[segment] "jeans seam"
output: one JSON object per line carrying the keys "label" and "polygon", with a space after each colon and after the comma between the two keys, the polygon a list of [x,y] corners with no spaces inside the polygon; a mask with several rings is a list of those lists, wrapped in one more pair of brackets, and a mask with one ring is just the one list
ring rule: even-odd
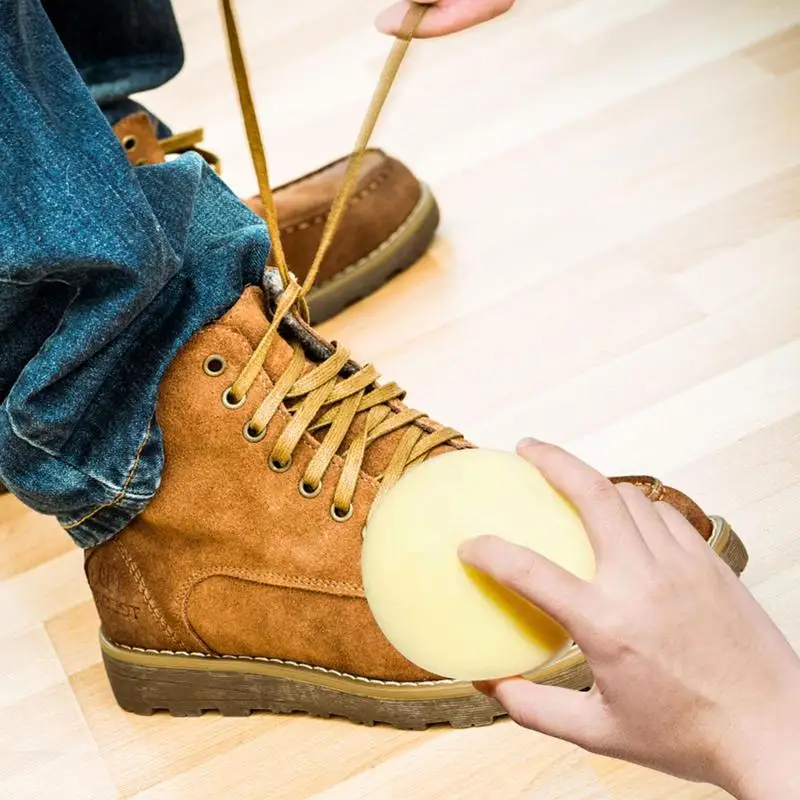
{"label": "jeans seam", "polygon": [[[62,458],[58,452],[28,438],[16,426],[8,408],[1,409],[5,414],[10,429],[14,436],[32,448],[43,452],[55,460],[71,469],[75,469],[105,489],[112,491],[117,491],[117,487],[107,482],[104,478],[86,470]],[[150,426],[149,424],[146,436],[137,453],[137,461],[143,448],[146,444],[150,435]],[[134,494],[127,496],[137,499],[147,499],[151,496]],[[130,481],[130,477],[126,482],[126,487]],[[119,502],[115,497],[114,503]]]}
{"label": "jeans seam", "polygon": [[[59,278],[44,278],[46,279],[35,278],[28,281],[18,280],[3,276],[0,276],[0,282],[16,286],[30,287],[45,283],[59,283],[65,285],[69,288],[74,288],[67,280]],[[10,272],[10,265],[5,268],[5,272]]]}
{"label": "jeans seam", "polygon": [[152,431],[152,420],[148,425],[146,434],[139,447],[133,464],[129,472],[126,480],[119,492],[113,499],[106,503],[100,505],[77,521],[63,526],[64,530],[68,531],[77,527],[83,524],[105,509],[112,508],[123,500],[127,494],[127,489],[135,476],[141,461],[141,456],[144,449],[150,438]]}

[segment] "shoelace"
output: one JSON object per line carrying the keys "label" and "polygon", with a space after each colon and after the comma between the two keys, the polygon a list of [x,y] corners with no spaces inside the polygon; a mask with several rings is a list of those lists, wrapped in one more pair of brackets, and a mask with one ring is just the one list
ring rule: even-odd
{"label": "shoelace", "polygon": [[193,151],[197,153],[214,169],[218,175],[221,171],[221,160],[215,153],[197,146],[204,140],[204,131],[201,127],[185,132],[168,136],[157,141],[165,156]]}
{"label": "shoelace", "polygon": [[[413,423],[426,415],[419,411],[388,406],[391,401],[401,401],[406,393],[394,383],[377,386],[378,372],[370,364],[345,377],[343,371],[350,359],[349,350],[337,345],[329,358],[303,374],[308,364],[302,344],[295,342],[290,362],[244,428],[245,439],[256,442],[264,438],[269,423],[282,404],[292,415],[275,445],[268,463],[278,473],[290,467],[293,453],[305,433],[326,432],[320,437],[320,445],[305,471],[299,490],[306,498],[319,495],[325,473],[351,431],[356,416],[366,412],[366,418],[343,455],[344,465],[336,487],[331,513],[335,520],[346,521],[352,514],[352,503],[367,447],[383,436],[405,429],[380,479],[382,494],[396,482],[408,467],[421,461],[435,448],[461,435],[451,427],[429,432]],[[263,368],[282,321],[292,312],[310,321],[305,296],[310,290],[337,231],[358,178],[359,170],[374,127],[413,36],[428,6],[414,3],[406,16],[401,31],[390,52],[363,123],[341,185],[333,203],[316,254],[302,287],[289,271],[281,241],[277,214],[270,184],[268,167],[231,0],[221,0],[231,59],[242,112],[276,264],[285,287],[277,303],[269,328],[224,396],[225,404],[233,408],[240,407]]]}

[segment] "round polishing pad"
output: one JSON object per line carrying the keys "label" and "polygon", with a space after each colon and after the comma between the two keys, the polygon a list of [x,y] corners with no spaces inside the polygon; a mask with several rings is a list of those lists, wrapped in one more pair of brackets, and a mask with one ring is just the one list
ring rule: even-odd
{"label": "round polishing pad", "polygon": [[362,567],[364,588],[371,611],[387,638],[407,659],[435,675],[462,680],[487,680],[522,674],[539,667],[563,650],[571,641],[566,631],[535,606],[458,559],[459,544],[478,535],[493,534],[536,551],[583,579],[592,579],[595,568],[594,554],[576,509],[546,482],[538,470],[516,454],[489,450],[459,450],[431,459],[410,470],[373,508],[364,533]]}

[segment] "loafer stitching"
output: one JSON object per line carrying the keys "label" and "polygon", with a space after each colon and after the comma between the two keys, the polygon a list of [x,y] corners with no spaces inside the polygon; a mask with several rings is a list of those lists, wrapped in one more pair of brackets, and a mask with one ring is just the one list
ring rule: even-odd
{"label": "loafer stitching", "polygon": [[[390,176],[390,167],[385,167],[365,188],[355,193],[348,202],[348,206],[352,205],[378,190],[381,184],[385,182]],[[310,220],[295,223],[284,228],[281,226],[281,234],[285,236],[293,234],[297,232],[306,230],[312,227],[321,225],[327,220],[328,213],[316,215]]]}

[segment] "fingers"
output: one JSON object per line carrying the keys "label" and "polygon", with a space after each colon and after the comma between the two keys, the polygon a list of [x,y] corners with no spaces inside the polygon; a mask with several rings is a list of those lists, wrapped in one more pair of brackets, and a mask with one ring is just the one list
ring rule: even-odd
{"label": "fingers", "polygon": [[598,747],[606,737],[606,731],[609,727],[602,706],[594,696],[563,688],[543,685],[519,677],[493,682],[483,682],[475,685],[478,690],[497,700],[507,711],[513,720],[524,727],[591,749]]}
{"label": "fingers", "polygon": [[556,446],[526,439],[516,448],[519,454],[539,469],[548,482],[575,505],[581,517],[596,554],[598,564],[612,554],[620,555],[627,560],[636,555],[649,557],[648,550],[620,494],[607,478],[574,456]]}
{"label": "fingers", "polygon": [[575,629],[580,627],[581,619],[585,618],[587,610],[584,598],[589,585],[546,558],[528,549],[493,536],[482,536],[464,543],[459,549],[459,556],[466,563],[475,567],[531,602],[575,635]]}
{"label": "fingers", "polygon": [[[424,4],[434,5],[426,14],[415,34],[415,38],[429,38],[451,34],[490,20],[509,10],[515,0],[438,0],[420,0]],[[412,4],[407,0],[393,5],[380,14],[376,21],[376,25],[381,32],[396,36],[400,32],[403,20]]]}
{"label": "fingers", "polygon": [[675,547],[676,542],[651,500],[635,485],[628,483],[619,483],[616,487],[643,539],[653,554],[661,557]]}
{"label": "fingers", "polygon": [[695,553],[701,550],[709,550],[707,544],[688,520],[672,505],[662,500],[653,504],[654,509],[675,541],[691,553]]}

